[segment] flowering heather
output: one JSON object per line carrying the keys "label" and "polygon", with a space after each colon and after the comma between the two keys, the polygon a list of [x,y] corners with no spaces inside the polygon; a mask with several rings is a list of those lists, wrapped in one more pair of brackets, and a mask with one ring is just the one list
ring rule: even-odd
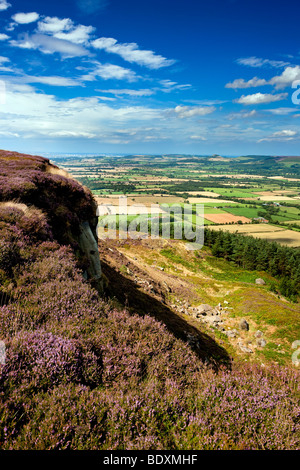
{"label": "flowering heather", "polygon": [[6,344],[6,363],[0,367],[0,449],[126,449],[130,450],[179,449],[239,450],[246,449],[300,449],[300,371],[281,367],[275,364],[270,367],[232,364],[232,369],[220,368],[218,372],[203,364],[187,343],[175,338],[162,323],[147,315],[133,314],[100,297],[83,276],[73,249],[76,244],[76,223],[94,212],[92,198],[81,186],[65,177],[48,171],[49,163],[44,159],[0,151],[0,270],[0,338]]}
{"label": "flowering heather", "polygon": [[90,192],[76,181],[61,174],[56,169],[48,160],[41,157],[36,157],[8,152],[0,151],[0,201],[13,201],[21,203],[41,209],[47,216],[55,238],[61,242],[69,244],[73,243],[75,247],[74,235],[78,234],[79,227],[79,223],[84,220],[88,220],[92,221],[95,217],[96,209],[96,205]]}
{"label": "flowering heather", "polygon": [[24,332],[16,334],[7,344],[7,364],[2,367],[0,378],[0,388],[3,393],[10,387],[23,386],[25,383],[33,388],[34,391],[43,390],[48,390],[63,382],[85,383],[89,384],[88,375],[85,370],[94,369],[98,374],[100,383],[101,377],[101,360],[93,353],[86,354],[81,344],[77,341],[57,336],[42,330],[36,330],[33,332]]}

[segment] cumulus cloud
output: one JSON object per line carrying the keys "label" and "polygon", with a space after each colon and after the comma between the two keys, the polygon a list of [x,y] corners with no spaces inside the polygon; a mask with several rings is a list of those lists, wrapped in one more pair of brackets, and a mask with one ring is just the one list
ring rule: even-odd
{"label": "cumulus cloud", "polygon": [[1,33],[0,36],[0,41],[3,41],[9,39],[9,36],[3,33]]}
{"label": "cumulus cloud", "polygon": [[135,43],[118,43],[116,39],[106,37],[102,37],[95,40],[91,43],[94,48],[100,50],[105,50],[106,52],[116,54],[120,56],[125,60],[131,63],[135,63],[139,65],[145,66],[151,69],[158,69],[163,67],[170,66],[176,62],[173,60],[169,60],[162,56],[156,54],[150,50],[145,50],[139,49],[139,46]]}
{"label": "cumulus cloud", "polygon": [[29,24],[35,22],[39,19],[39,14],[35,12],[32,12],[28,13],[18,13],[12,16],[13,21],[19,24]]}
{"label": "cumulus cloud", "polygon": [[103,64],[99,62],[95,62],[93,71],[88,74],[82,76],[82,79],[86,81],[92,81],[97,80],[97,76],[105,80],[112,79],[122,80],[126,80],[132,82],[136,81],[138,78],[134,71],[124,67],[108,63]]}
{"label": "cumulus cloud", "polygon": [[67,40],[74,43],[79,44],[87,44],[90,39],[90,35],[97,29],[91,26],[78,25],[77,27],[72,30],[68,32],[57,32],[57,33],[53,35],[57,38]]}
{"label": "cumulus cloud", "polygon": [[282,89],[292,85],[292,82],[296,80],[300,80],[300,66],[289,66],[283,71],[281,75],[276,76],[271,79],[269,83],[273,86],[274,84],[276,89]]}
{"label": "cumulus cloud", "polygon": [[233,101],[240,104],[249,105],[263,104],[280,101],[286,99],[288,95],[288,93],[272,94],[264,94],[259,92],[254,94],[248,95],[243,95],[238,99],[237,99]]}
{"label": "cumulus cloud", "polygon": [[275,137],[292,137],[296,135],[297,133],[296,131],[287,129],[289,130],[284,130],[275,132],[273,135]]}
{"label": "cumulus cloud", "polygon": [[174,110],[176,114],[177,114],[179,118],[187,118],[197,116],[204,116],[210,114],[214,112],[216,108],[212,106],[176,106]]}
{"label": "cumulus cloud", "polygon": [[8,9],[10,6],[11,8],[11,4],[6,1],[8,0],[0,0],[0,11],[4,11]]}
{"label": "cumulus cloud", "polygon": [[74,22],[69,18],[65,18],[61,19],[56,17],[46,17],[38,23],[38,31],[41,33],[51,35],[56,38],[69,41],[76,44],[88,44],[89,41],[96,28],[92,26],[87,26],[79,24],[75,26]]}
{"label": "cumulus cloud", "polygon": [[289,129],[284,129],[286,130],[277,131],[272,134],[269,136],[258,140],[258,143],[266,141],[288,141],[293,140],[298,137],[298,133],[296,131]]}
{"label": "cumulus cloud", "polygon": [[257,87],[266,85],[269,83],[264,79],[260,79],[256,77],[254,77],[246,82],[244,79],[238,79],[234,80],[232,83],[228,83],[224,86],[227,88],[238,89],[244,89],[253,87]]}
{"label": "cumulus cloud", "polygon": [[68,31],[74,27],[74,24],[72,20],[68,18],[60,19],[56,17],[45,17],[42,21],[38,22],[38,30],[42,33],[53,34],[64,31]]}
{"label": "cumulus cloud", "polygon": [[100,139],[104,141],[115,138],[118,127],[124,132],[135,123],[140,130],[142,122],[157,123],[161,114],[161,110],[138,106],[113,107],[100,102],[97,97],[65,99],[58,99],[54,96],[43,93],[37,93],[30,85],[9,83],[7,89],[6,103],[1,108],[1,131],[6,135],[11,135],[16,132],[23,138],[45,137],[62,138],[75,137]]}

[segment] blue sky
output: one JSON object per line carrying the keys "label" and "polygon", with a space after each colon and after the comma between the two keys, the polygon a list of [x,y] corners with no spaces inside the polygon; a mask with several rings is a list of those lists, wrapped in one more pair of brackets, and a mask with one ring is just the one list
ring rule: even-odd
{"label": "blue sky", "polygon": [[300,80],[299,3],[295,1],[279,2],[263,0],[171,0],[71,0],[44,2],[32,0],[0,0],[0,148],[33,153],[59,152],[112,153],[171,153],[235,155],[252,154],[299,155],[300,131]]}

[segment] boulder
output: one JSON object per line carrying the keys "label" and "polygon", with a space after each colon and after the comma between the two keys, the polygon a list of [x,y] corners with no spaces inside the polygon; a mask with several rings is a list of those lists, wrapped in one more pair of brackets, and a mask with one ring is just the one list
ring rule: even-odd
{"label": "boulder", "polygon": [[249,330],[249,326],[248,322],[244,319],[242,320],[241,320],[239,324],[239,328],[242,330],[248,331]]}
{"label": "boulder", "polygon": [[253,350],[249,347],[245,345],[241,342],[239,342],[238,345],[241,351],[245,353],[253,353]]}
{"label": "boulder", "polygon": [[257,278],[255,281],[256,284],[259,285],[264,285],[267,283],[261,278]]}
{"label": "boulder", "polygon": [[225,331],[225,333],[228,337],[229,338],[237,338],[235,337],[239,334],[238,333],[236,329],[232,329],[234,330],[229,330]]}
{"label": "boulder", "polygon": [[202,304],[198,306],[197,305],[196,310],[197,316],[202,315],[217,315],[220,313],[218,309],[211,306],[212,305],[206,304]]}
{"label": "boulder", "polygon": [[267,343],[266,343],[265,339],[261,338],[258,338],[256,342],[257,346],[261,347],[265,347]]}
{"label": "boulder", "polygon": [[263,336],[263,332],[259,330],[258,329],[254,335],[256,338],[261,338]]}

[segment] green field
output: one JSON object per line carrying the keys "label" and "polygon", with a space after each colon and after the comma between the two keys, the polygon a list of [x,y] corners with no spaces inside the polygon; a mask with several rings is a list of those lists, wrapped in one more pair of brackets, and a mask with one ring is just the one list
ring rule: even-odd
{"label": "green field", "polygon": [[[254,189],[253,191],[244,189],[237,189],[234,187],[222,188],[218,188],[214,187],[216,188],[208,188],[209,190],[213,190],[216,194],[220,194],[221,196],[225,198],[225,197],[244,198],[254,198],[258,196],[254,194],[253,195]],[[255,188],[256,192],[257,188]]]}
{"label": "green field", "polygon": [[229,213],[238,216],[244,216],[249,218],[250,219],[258,217],[258,213],[260,209],[250,208],[245,206],[243,207],[233,207],[225,209],[224,210]]}

